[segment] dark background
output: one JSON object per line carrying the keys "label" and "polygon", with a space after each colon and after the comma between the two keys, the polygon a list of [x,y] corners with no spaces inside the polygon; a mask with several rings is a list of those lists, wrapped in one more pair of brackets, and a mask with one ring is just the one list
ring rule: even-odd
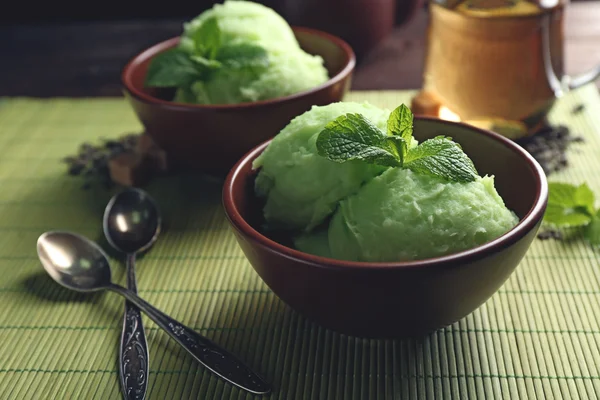
{"label": "dark background", "polygon": [[[0,15],[0,21],[4,23],[18,24],[27,23],[61,23],[91,21],[110,21],[134,19],[157,19],[186,18],[199,14],[217,1],[200,0],[194,1],[128,1],[118,2],[61,0],[63,1],[12,2],[10,7],[4,6]],[[264,4],[269,1],[258,1]]]}
{"label": "dark background", "polygon": [[[59,0],[55,1],[12,1],[9,6],[5,3],[0,9],[0,22],[6,24],[14,24],[65,23],[76,22],[141,20],[186,19],[192,18],[209,8],[215,3],[222,3],[223,0],[216,1],[210,0],[180,1],[137,1],[125,0],[121,2],[113,1],[88,1]],[[341,13],[345,12],[341,8],[351,8],[355,6],[370,8],[375,8],[388,0],[263,0],[253,0],[274,9],[280,13],[286,10],[297,10],[315,3],[335,3]],[[408,0],[396,0],[399,20],[413,1]],[[365,14],[370,10],[366,9]]]}
{"label": "dark background", "polygon": [[[121,94],[120,72],[129,59],[149,46],[181,34],[184,22],[193,18],[220,1],[199,0],[191,1],[172,0],[160,2],[147,1],[97,2],[73,2],[65,0],[43,2],[14,2],[0,9],[0,96],[112,96]],[[320,29],[338,36],[345,40],[352,46],[360,61],[392,33],[395,26],[402,25],[426,5],[425,0],[254,0],[275,10],[291,24]],[[411,62],[420,63],[422,57],[419,53]],[[423,32],[414,32],[413,38],[423,38]],[[417,72],[420,64],[409,68]]]}
{"label": "dark background", "polygon": [[[217,2],[208,0],[151,2],[133,1],[74,2],[70,0],[24,2],[5,2],[0,7],[0,96],[29,96],[42,97],[65,96],[118,96],[122,94],[120,76],[122,69],[129,59],[147,47],[180,34],[183,28],[182,23],[193,18]],[[345,39],[357,53],[358,61],[352,85],[353,90],[412,89],[420,87],[425,53],[427,18],[427,0],[255,0],[272,8],[294,25],[307,26],[327,31]],[[600,22],[580,7],[570,25],[572,41],[567,48],[567,68],[576,73],[582,72],[595,64]],[[575,3],[584,3],[590,0],[571,0]]]}
{"label": "dark background", "polygon": [[[12,1],[7,5],[8,0],[0,9],[0,23],[6,24],[53,23],[60,23],[94,21],[113,21],[137,19],[148,19],[152,20],[169,19],[188,19],[197,15],[214,4],[221,1],[206,0],[184,1],[139,1],[125,0],[120,2],[116,1],[79,1],[71,0],[41,1]],[[315,0],[256,0],[261,3],[280,11],[284,9],[299,9]],[[362,6],[378,7],[382,0],[339,0],[335,1],[325,0],[316,0],[322,3],[332,2],[338,4],[340,8],[345,7],[351,7],[358,3]],[[399,22],[403,20],[405,11],[409,6],[410,0],[397,0],[398,11],[397,15]],[[581,2],[593,0],[571,0],[571,2]]]}

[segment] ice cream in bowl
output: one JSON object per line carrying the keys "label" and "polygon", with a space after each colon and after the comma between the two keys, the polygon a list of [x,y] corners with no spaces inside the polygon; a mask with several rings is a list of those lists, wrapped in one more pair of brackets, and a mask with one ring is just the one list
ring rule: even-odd
{"label": "ice cream in bowl", "polygon": [[391,111],[367,103],[337,102],[323,106],[316,106],[292,119],[274,138],[256,147],[240,159],[227,176],[223,190],[224,209],[239,245],[255,270],[274,293],[293,309],[322,326],[345,334],[366,337],[396,337],[426,334],[462,319],[486,302],[506,281],[521,261],[535,237],[546,208],[548,192],[545,174],[535,159],[513,142],[497,134],[468,125],[434,118],[414,117],[408,106],[400,105]]}
{"label": "ice cream in bowl", "polygon": [[290,26],[278,13],[266,6],[252,1],[228,0],[223,3],[218,3],[184,24],[180,35],[152,46],[133,57],[123,69],[122,80],[125,96],[147,132],[166,153],[173,164],[224,176],[239,158],[256,145],[274,136],[294,117],[316,105],[323,105],[342,100],[349,87],[355,63],[355,55],[349,45],[339,38],[318,30]]}

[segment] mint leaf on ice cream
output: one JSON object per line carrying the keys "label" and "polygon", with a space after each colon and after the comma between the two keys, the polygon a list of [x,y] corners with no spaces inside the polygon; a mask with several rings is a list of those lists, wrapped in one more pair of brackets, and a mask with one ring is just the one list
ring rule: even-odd
{"label": "mint leaf on ice cream", "polygon": [[193,45],[191,49],[185,50],[180,47],[166,51],[151,61],[145,84],[149,86],[160,87],[176,87],[181,88],[190,86],[194,81],[207,81],[211,79],[214,72],[218,71],[237,70],[244,68],[265,68],[269,66],[269,59],[267,51],[260,45],[244,41],[225,41],[223,33],[220,28],[217,18],[213,16],[206,19],[190,36]]}
{"label": "mint leaf on ice cream", "polygon": [[201,56],[210,59],[215,59],[221,45],[222,39],[222,34],[216,18],[212,17],[212,18],[207,19],[193,35],[192,38],[194,42],[197,53]]}
{"label": "mint leaf on ice cream", "polygon": [[[320,54],[306,51],[302,48],[289,23],[273,9],[257,2],[249,1],[226,0],[214,4],[196,16],[183,23],[183,29],[176,47],[186,53],[198,71],[198,76],[191,81],[181,80],[186,84],[176,85],[160,85],[174,87],[175,91],[172,101],[191,104],[219,105],[249,103],[283,97],[314,88],[326,82],[330,77],[323,58]],[[167,68],[160,74],[167,75],[173,71]]]}
{"label": "mint leaf on ice cream", "polygon": [[194,43],[197,55],[191,57],[198,57],[207,60],[207,65],[211,67],[229,67],[234,69],[248,67],[267,67],[269,63],[267,51],[261,46],[250,42],[231,42],[227,43],[223,41],[223,35],[216,18],[212,17],[207,19],[191,37]]}
{"label": "mint leaf on ice cream", "polygon": [[190,84],[194,80],[199,78],[201,73],[194,61],[190,59],[189,55],[179,49],[175,48],[160,54],[153,59],[149,66],[145,81],[146,86],[163,87],[178,87]]}
{"label": "mint leaf on ice cream", "polygon": [[402,104],[391,112],[387,125],[388,134],[402,137],[409,147],[412,139],[413,123],[413,115],[410,109],[406,105]]}
{"label": "mint leaf on ice cream", "polygon": [[388,118],[387,125],[388,133],[387,135],[376,127],[367,119],[359,114],[345,114],[328,123],[318,136],[316,143],[318,154],[332,161],[340,163],[352,160],[361,160],[368,163],[391,167],[407,168],[417,173],[433,175],[453,182],[471,182],[477,179],[478,173],[470,158],[465,154],[459,144],[444,136],[438,136],[411,148],[413,115],[408,107],[401,105],[392,112]]}
{"label": "mint leaf on ice cream", "polygon": [[362,160],[369,163],[387,166],[401,166],[404,147],[400,143],[402,139],[387,140],[392,138],[386,135],[361,114],[355,113],[349,113],[340,116],[326,125],[317,138],[316,145],[318,154],[332,161],[340,163],[353,160]]}
{"label": "mint leaf on ice cream", "polygon": [[463,151],[459,144],[446,137],[439,136],[423,142],[416,147],[409,150],[406,156],[404,166],[414,172],[427,174],[437,176],[450,181],[463,182],[470,182],[476,180],[478,174],[471,160]]}
{"label": "mint leaf on ice cream", "polygon": [[385,139],[385,143],[389,146],[400,163],[400,167],[403,164],[405,156],[408,150],[408,144],[406,140],[401,137],[395,136],[387,136]]}
{"label": "mint leaf on ice cream", "polygon": [[215,60],[208,59],[204,57],[200,56],[191,56],[190,59],[196,63],[199,71],[203,71],[206,72],[211,70],[215,70],[219,68],[221,68],[222,64],[219,61]]}
{"label": "mint leaf on ice cream", "polygon": [[269,60],[267,52],[263,47],[250,43],[236,43],[222,46],[219,50],[216,59],[225,66],[232,68],[256,67],[265,68],[269,66]]}

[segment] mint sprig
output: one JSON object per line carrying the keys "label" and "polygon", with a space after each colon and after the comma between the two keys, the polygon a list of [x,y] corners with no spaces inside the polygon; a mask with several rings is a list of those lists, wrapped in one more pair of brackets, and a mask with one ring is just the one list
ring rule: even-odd
{"label": "mint sprig", "polygon": [[222,67],[222,63],[216,60],[208,59],[204,57],[200,56],[192,55],[193,56],[189,56],[189,57],[193,62],[197,64],[196,68],[203,72],[214,70],[218,69]]}
{"label": "mint sprig", "polygon": [[316,144],[319,154],[326,157],[332,161],[340,163],[353,160],[361,160],[371,163],[387,166],[401,166],[403,153],[401,141],[391,140],[394,137],[389,137],[382,132],[361,114],[350,113],[341,116],[327,124],[319,135]]}
{"label": "mint sprig", "polygon": [[222,33],[215,17],[211,17],[204,22],[191,36],[194,43],[194,47],[197,55],[211,60],[215,58],[222,42]]}
{"label": "mint sprig", "polygon": [[215,71],[225,69],[241,69],[246,68],[263,69],[269,66],[269,59],[267,51],[261,46],[251,43],[240,42],[234,43],[224,43],[223,36],[216,18],[212,17],[204,22],[190,37],[194,44],[192,53],[178,48],[169,50],[152,59],[145,80],[145,85],[149,87],[186,87],[195,81],[208,79]]}
{"label": "mint sprig", "polygon": [[417,173],[429,174],[441,177],[449,181],[468,182],[475,180],[478,175],[475,167],[471,160],[463,151],[460,145],[448,137],[440,136],[425,141],[408,152],[404,161],[404,167],[409,169]]}
{"label": "mint sprig", "polygon": [[195,80],[201,78],[202,72],[193,61],[188,54],[177,48],[174,48],[156,56],[149,65],[145,81],[146,86],[161,87],[180,87],[188,85]]}
{"label": "mint sprig", "polygon": [[600,209],[595,208],[595,194],[585,182],[579,185],[574,185],[569,183],[557,182],[550,182],[548,201],[545,214],[543,219],[544,223],[559,228],[578,228],[582,229],[584,238],[594,247],[600,247]]}
{"label": "mint sprig", "polygon": [[390,114],[387,123],[387,134],[383,132],[361,114],[351,113],[345,114],[328,123],[317,137],[316,145],[318,154],[332,161],[341,163],[353,160],[361,160],[368,163],[391,167],[407,168],[415,172],[436,176],[449,181],[460,182],[472,182],[479,176],[470,158],[463,152],[459,144],[452,141],[450,137],[440,136],[425,141],[417,146],[411,147],[413,127],[413,114],[407,106],[401,105]]}
{"label": "mint sprig", "polygon": [[387,128],[388,134],[402,137],[410,148],[412,138],[413,122],[413,115],[410,109],[405,105],[403,104],[393,110],[389,118],[388,117]]}

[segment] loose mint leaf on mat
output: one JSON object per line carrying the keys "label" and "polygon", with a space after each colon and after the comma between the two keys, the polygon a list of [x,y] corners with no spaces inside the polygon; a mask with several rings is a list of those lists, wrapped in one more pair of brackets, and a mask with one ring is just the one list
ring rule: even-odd
{"label": "loose mint leaf on mat", "polygon": [[595,211],[595,197],[593,192],[585,182],[577,187],[575,194],[575,201],[577,205],[585,208],[590,215],[594,215]]}
{"label": "loose mint leaf on mat", "polygon": [[555,182],[549,183],[549,193],[547,209],[544,217],[544,221],[550,224],[561,227],[574,227],[588,225],[594,216],[594,194],[586,183],[584,183],[578,186],[567,183]]}
{"label": "loose mint leaf on mat", "polygon": [[361,114],[349,113],[337,118],[326,125],[317,138],[316,145],[318,154],[332,161],[340,163],[352,160],[362,160],[370,163],[393,167],[402,165],[402,146],[398,147],[398,140],[389,141],[389,137],[375,126]]}
{"label": "loose mint leaf on mat", "polygon": [[589,224],[585,227],[584,236],[591,246],[596,248],[600,248],[600,209],[599,212],[594,216]]}
{"label": "loose mint leaf on mat", "polygon": [[413,125],[413,115],[410,109],[405,105],[403,104],[393,110],[388,119],[387,124],[387,128],[388,134],[402,137],[409,147],[412,139]]}
{"label": "loose mint leaf on mat", "polygon": [[219,62],[228,67],[233,68],[258,67],[263,68],[269,66],[269,60],[267,52],[263,47],[249,43],[237,43],[239,44],[223,45],[218,52],[216,58]]}
{"label": "loose mint leaf on mat", "polygon": [[149,66],[145,80],[145,85],[155,87],[178,87],[187,85],[200,77],[200,73],[195,63],[190,59],[189,55],[180,49],[174,48],[158,55],[152,61]]}
{"label": "loose mint leaf on mat", "polygon": [[196,50],[200,56],[210,59],[215,59],[222,42],[222,34],[217,20],[215,17],[211,17],[204,22],[191,36],[191,37],[194,42]]}
{"label": "loose mint leaf on mat", "polygon": [[544,221],[552,225],[560,227],[577,227],[586,225],[591,221],[592,217],[584,210],[580,208],[575,208],[565,207],[561,205],[548,203],[544,217]]}
{"label": "loose mint leaf on mat", "polygon": [[450,181],[463,182],[470,182],[475,180],[478,176],[477,170],[470,159],[463,151],[460,145],[449,138],[442,136],[439,136],[425,141],[408,151],[404,161],[404,167],[410,169],[414,172],[428,174],[440,177]]}
{"label": "loose mint leaf on mat", "polygon": [[556,182],[551,182],[549,185],[549,197],[548,202],[551,204],[555,204],[567,207],[575,207],[580,206],[586,210],[593,209],[589,216],[593,215],[594,201],[594,196],[586,183],[584,183],[578,186],[568,183]]}

